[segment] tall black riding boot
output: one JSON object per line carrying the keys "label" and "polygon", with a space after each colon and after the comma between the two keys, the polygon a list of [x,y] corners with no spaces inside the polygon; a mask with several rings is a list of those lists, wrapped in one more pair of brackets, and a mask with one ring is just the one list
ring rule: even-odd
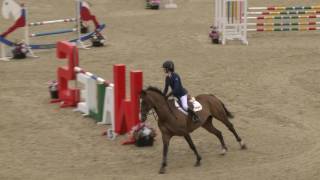
{"label": "tall black riding boot", "polygon": [[193,110],[189,108],[188,111],[187,110],[189,116],[191,117],[193,122],[195,123],[200,122],[200,118],[197,116]]}

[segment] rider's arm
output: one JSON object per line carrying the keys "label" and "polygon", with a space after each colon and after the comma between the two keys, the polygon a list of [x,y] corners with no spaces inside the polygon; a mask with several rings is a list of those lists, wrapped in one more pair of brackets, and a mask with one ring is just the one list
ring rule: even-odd
{"label": "rider's arm", "polygon": [[177,95],[183,93],[181,92],[183,88],[182,87],[180,77],[177,75],[176,74],[173,78],[174,84],[172,91],[174,95]]}
{"label": "rider's arm", "polygon": [[172,91],[167,95],[166,96],[167,99],[174,94],[173,93]]}
{"label": "rider's arm", "polygon": [[165,87],[163,91],[163,94],[166,96],[168,92],[169,84],[170,80],[169,77],[166,77],[165,83]]}

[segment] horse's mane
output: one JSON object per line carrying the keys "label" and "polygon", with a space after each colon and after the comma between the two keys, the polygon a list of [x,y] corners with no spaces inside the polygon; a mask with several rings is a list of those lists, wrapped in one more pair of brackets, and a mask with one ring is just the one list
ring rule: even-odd
{"label": "horse's mane", "polygon": [[177,119],[177,118],[170,106],[167,98],[162,92],[159,88],[153,86],[149,86],[144,90],[142,91],[152,91],[157,93],[162,96],[165,100],[166,104],[173,116]]}
{"label": "horse's mane", "polygon": [[159,88],[152,86],[150,86],[146,88],[145,91],[152,91],[157,93],[163,96],[164,98],[165,96]]}

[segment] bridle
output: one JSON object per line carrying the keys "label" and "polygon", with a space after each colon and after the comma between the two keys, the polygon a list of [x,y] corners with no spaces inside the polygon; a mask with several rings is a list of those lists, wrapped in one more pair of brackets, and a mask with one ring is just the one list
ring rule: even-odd
{"label": "bridle", "polygon": [[[147,120],[150,115],[152,115],[156,121],[158,121],[158,117],[156,112],[154,108],[151,108],[147,113],[145,109],[142,109],[142,112],[145,113],[146,118]],[[141,106],[140,108],[142,108]]]}

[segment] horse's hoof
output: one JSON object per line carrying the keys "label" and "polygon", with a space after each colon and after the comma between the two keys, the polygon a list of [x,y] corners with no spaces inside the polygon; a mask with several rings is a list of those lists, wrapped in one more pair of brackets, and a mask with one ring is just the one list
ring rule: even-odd
{"label": "horse's hoof", "polygon": [[165,168],[160,168],[159,173],[160,174],[165,174]]}
{"label": "horse's hoof", "polygon": [[245,141],[241,141],[240,144],[242,150],[248,149],[247,148],[247,147],[245,143],[243,142]]}
{"label": "horse's hoof", "polygon": [[220,155],[224,156],[227,152],[228,151],[224,148],[223,148],[220,154]]}
{"label": "horse's hoof", "polygon": [[199,161],[197,161],[194,166],[197,167],[201,166],[201,162]]}
{"label": "horse's hoof", "polygon": [[246,150],[247,148],[247,146],[245,144],[241,146],[242,151],[243,150]]}

